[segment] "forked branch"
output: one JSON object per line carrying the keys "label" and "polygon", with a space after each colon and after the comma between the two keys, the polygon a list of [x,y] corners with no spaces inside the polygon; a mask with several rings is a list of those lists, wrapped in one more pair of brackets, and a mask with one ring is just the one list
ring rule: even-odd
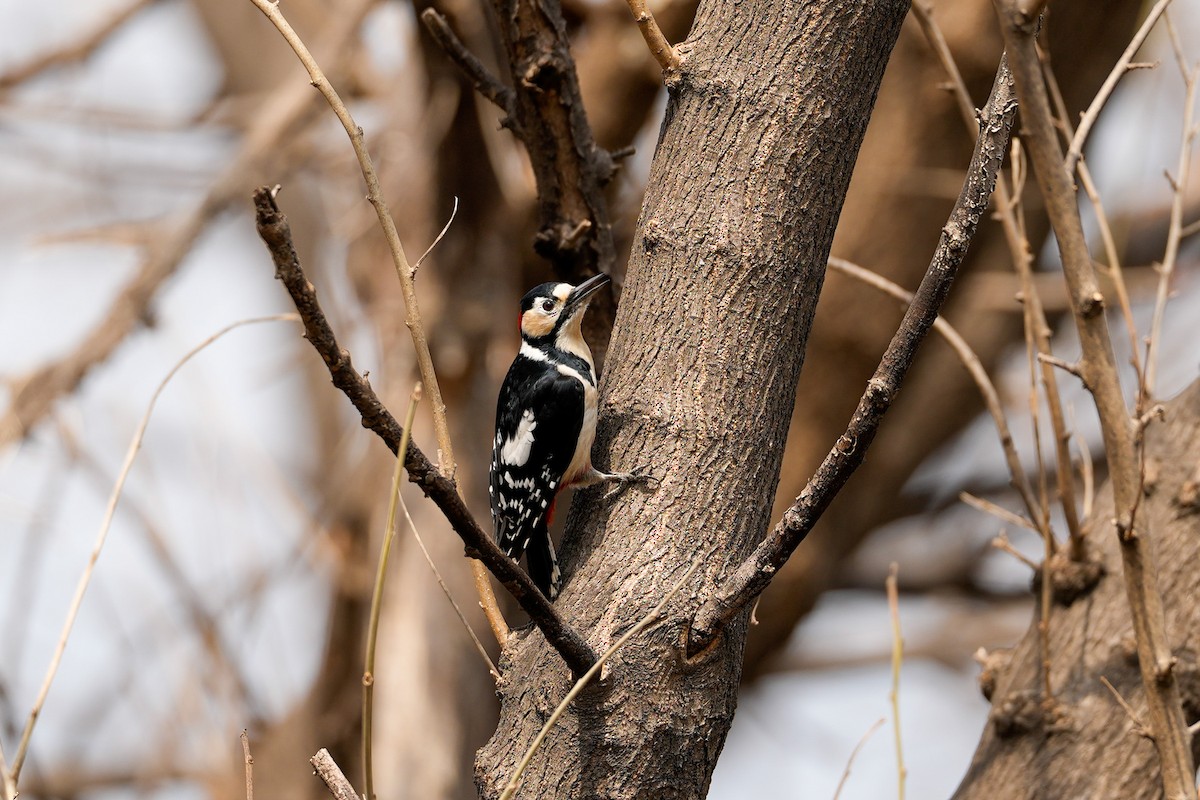
{"label": "forked branch", "polygon": [[1165,625],[1165,616],[1152,553],[1143,540],[1149,534],[1148,523],[1136,515],[1141,495],[1141,464],[1135,445],[1134,421],[1126,407],[1104,310],[1105,300],[1098,287],[1079,214],[1071,173],[1065,168],[1035,42],[1036,18],[1028,15],[1015,0],[996,0],[1000,26],[1023,110],[1024,143],[1030,155],[1038,183],[1059,248],[1082,353],[1079,366],[1098,411],[1111,479],[1125,583],[1137,644],[1138,660],[1149,712],[1149,721],[1160,763],[1164,794],[1170,800],[1196,797],[1191,746]]}
{"label": "forked branch", "polygon": [[943,231],[930,266],[855,411],[849,425],[782,520],[731,576],[713,592],[696,614],[689,634],[688,651],[694,654],[711,644],[729,622],[744,611],[765,589],[861,463],[883,417],[894,401],[917,349],[934,322],[981,219],[987,213],[990,197],[1006,150],[1017,106],[1007,65],[1002,61],[989,100],[980,114],[980,132],[963,187]]}

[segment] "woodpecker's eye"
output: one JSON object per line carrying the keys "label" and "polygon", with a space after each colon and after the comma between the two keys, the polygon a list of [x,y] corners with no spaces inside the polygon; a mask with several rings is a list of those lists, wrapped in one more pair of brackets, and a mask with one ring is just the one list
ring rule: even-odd
{"label": "woodpecker's eye", "polygon": [[541,306],[543,311],[548,313],[553,311],[555,306],[554,302],[550,299],[546,299],[542,301]]}

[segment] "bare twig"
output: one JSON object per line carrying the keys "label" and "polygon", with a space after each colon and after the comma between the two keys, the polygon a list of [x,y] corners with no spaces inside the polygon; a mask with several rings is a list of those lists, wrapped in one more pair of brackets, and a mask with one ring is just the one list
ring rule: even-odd
{"label": "bare twig", "polygon": [[1182,223],[1185,197],[1191,168],[1191,150],[1196,133],[1195,122],[1195,108],[1198,72],[1194,69],[1186,77],[1186,96],[1183,118],[1183,126],[1176,177],[1172,182],[1173,195],[1166,246],[1160,270],[1160,275],[1149,334],[1147,339],[1146,362],[1140,405],[1153,402],[1157,372],[1158,351],[1161,346],[1162,325],[1182,236]]}
{"label": "bare twig", "polygon": [[[1012,485],[1017,491],[1031,516],[1037,516],[1037,504],[1016,450],[999,394],[979,359],[966,341],[943,317],[939,316],[935,321],[933,327],[954,351],[976,384],[996,427],[1009,471]],[[827,261],[830,268],[850,276],[907,304],[913,302],[913,294],[880,275],[843,259],[832,257]]]}
{"label": "bare twig", "polygon": [[505,115],[504,124],[508,126],[515,125],[515,93],[488,70],[454,33],[445,17],[435,9],[431,7],[422,11],[421,18],[427,29],[441,48],[468,78],[477,91],[501,110]]}
{"label": "bare twig", "polygon": [[889,697],[892,708],[898,783],[898,799],[904,800],[907,770],[904,764],[899,707],[899,686],[904,647],[899,616],[897,579],[898,564],[894,562],[890,565],[889,573],[885,585],[892,627],[892,649],[891,662],[892,684]]}
{"label": "bare twig", "polygon": [[[1051,333],[1032,272],[1032,253],[1017,213],[1025,177],[1019,140],[1014,139],[1012,164],[1014,189],[1011,193],[1003,180],[996,182],[995,205],[1012,258],[1014,269],[1021,279],[1024,322],[1027,340],[1039,354],[1051,355],[1050,337]],[[1069,462],[1069,454],[1065,446],[1067,434],[1062,414],[1062,405],[1056,376],[1051,366],[1044,363],[1041,370],[1041,379],[1051,417],[1058,457],[1058,492],[1070,535],[1072,559],[1081,560],[1085,557],[1082,529],[1076,509],[1073,473],[1061,465]],[[976,137],[978,129],[970,96],[945,39],[927,7],[918,2],[913,5],[912,10],[947,74],[965,124],[972,137]],[[1050,536],[1048,518],[1038,520],[1046,529],[1042,535]],[[1041,464],[1040,440],[1034,439],[1035,452]],[[1037,414],[1035,402],[1033,417],[1036,426]]]}
{"label": "bare twig", "polygon": [[414,275],[424,261],[444,237],[453,223],[459,207],[459,198],[455,196],[452,210],[449,219],[430,245],[414,263],[412,268]]}
{"label": "bare twig", "polygon": [[1001,532],[991,541],[991,545],[997,549],[1012,556],[1035,572],[1040,568],[1038,564],[1015,548],[1011,543],[1005,533]]}
{"label": "bare twig", "polygon": [[669,84],[678,76],[680,61],[678,54],[667,40],[647,5],[646,0],[627,0],[627,4],[652,55],[659,64],[664,73],[664,81]]}
{"label": "bare twig", "polygon": [[4,800],[17,800],[18,793],[15,780],[7,764],[3,749],[2,742],[0,742],[0,781],[2,784],[4,795]]}
{"label": "bare twig", "polygon": [[[400,508],[404,515],[408,527],[440,587],[470,638],[476,650],[480,655],[493,680],[498,684],[501,679],[500,672],[491,659],[482,643],[451,593],[449,588],[431,556],[409,512],[406,502],[402,495],[398,495]],[[488,580],[490,575],[480,562],[472,560],[473,565],[477,564],[481,567],[484,580]]]}
{"label": "bare twig", "polygon": [[682,588],[698,568],[699,561],[690,566],[683,576],[643,618],[604,652],[592,667],[578,679],[570,691],[547,720],[537,735],[510,778],[500,796],[500,800],[510,800],[519,786],[524,772],[546,736],[573,701],[602,669],[606,661],[630,640],[655,622],[667,604]]}
{"label": "bare twig", "polygon": [[1149,738],[1153,738],[1149,729],[1140,718],[1132,707],[1110,682],[1106,676],[1101,676],[1100,680],[1129,717],[1139,735]]}
{"label": "bare twig", "polygon": [[134,2],[112,14],[98,26],[78,39],[64,46],[36,57],[25,63],[0,74],[0,91],[17,86],[53,68],[78,63],[88,58],[124,25],[143,10],[154,4],[158,0],[134,0]]}
{"label": "bare twig", "polygon": [[1012,512],[993,502],[964,491],[959,493],[959,499],[966,504],[971,506],[984,513],[989,514],[1013,526],[1026,529],[1040,534],[1040,530],[1037,524],[1032,521]]}
{"label": "bare twig", "polygon": [[[402,428],[378,398],[368,381],[355,369],[348,352],[340,347],[318,302],[314,288],[304,275],[295,251],[286,217],[279,211],[271,191],[264,187],[254,193],[258,232],[269,250],[276,268],[276,277],[283,282],[305,325],[306,337],[323,359],[336,387],[345,394],[362,416],[363,425],[377,434],[394,453],[398,451]],[[415,444],[410,444],[404,463],[410,479],[437,505],[466,546],[469,556],[480,560],[514,597],[559,653],[575,675],[582,675],[595,661],[595,655],[582,636],[568,625],[522,570],[500,550],[492,536],[480,527],[458,493],[454,484],[436,468]]]}
{"label": "bare twig", "polygon": [[227,333],[245,325],[276,321],[295,321],[299,318],[294,314],[284,314],[238,321],[223,328],[186,353],[172,368],[157,386],[135,431],[108,500],[104,516],[87,562],[78,582],[53,654],[42,683],[26,722],[10,771],[12,783],[16,785],[26,758],[31,737],[58,670],[76,618],[110,529],[126,481],[143,441],[145,433],[159,397],[168,384],[184,365],[200,352]]}
{"label": "bare twig", "polygon": [[[357,157],[368,191],[368,198],[375,210],[389,248],[400,283],[405,306],[406,323],[412,339],[422,382],[429,394],[439,451],[438,469],[454,484],[456,466],[446,414],[446,407],[442,398],[416,296],[414,282],[415,268],[409,265],[393,219],[383,196],[377,174],[365,144],[362,128],[357,124],[306,46],[284,17],[277,3],[270,0],[251,0],[277,29],[292,48],[310,76],[312,83],[323,95],[345,129]],[[472,566],[475,571],[477,589],[498,643],[503,647],[507,640],[508,628],[499,609],[490,583],[481,577],[478,567]]]}
{"label": "bare twig", "polygon": [[1072,174],[1082,154],[1082,150],[1092,128],[1099,116],[1100,112],[1120,80],[1132,68],[1131,61],[1160,17],[1172,0],[1159,0],[1152,8],[1087,109],[1081,117],[1080,123],[1073,136],[1066,157],[1067,172]]}
{"label": "bare twig", "polygon": [[1170,800],[1195,797],[1194,768],[1178,683],[1175,676],[1153,556],[1143,539],[1148,535],[1147,523],[1136,519],[1141,484],[1140,461],[1135,450],[1133,423],[1125,406],[1104,310],[1104,298],[1097,287],[1072,185],[1056,135],[1034,40],[1036,20],[1027,16],[1013,0],[996,0],[1000,24],[1021,103],[1026,144],[1058,244],[1065,276],[1070,287],[1074,317],[1083,353],[1079,367],[1093,396],[1101,422],[1117,517],[1116,527],[1124,569],[1125,582],[1137,643],[1139,667],[1145,689],[1154,742],[1159,758],[1164,795]]}
{"label": "bare twig", "polygon": [[[1108,265],[1108,272],[1121,309],[1130,343],[1130,358],[1138,379],[1142,380],[1142,367],[1138,351],[1137,329],[1133,316],[1123,268],[1120,262],[1114,235],[1098,190],[1093,181],[1086,159],[1080,156],[1075,165],[1084,191],[1092,205]],[[1056,112],[1060,134],[1068,141],[1073,135],[1075,130],[1071,123],[1057,80],[1046,53],[1039,47],[1045,81]],[[1062,458],[1059,462],[1061,468]]]}
{"label": "bare twig", "polygon": [[384,588],[390,554],[396,531],[396,515],[404,463],[410,441],[411,429],[420,399],[422,387],[419,381],[412,390],[399,445],[389,493],[389,504],[370,608],[362,684],[362,744],[364,799],[370,800],[374,797],[373,762],[373,717],[374,671],[378,629],[382,606]]}
{"label": "bare twig", "polygon": [[981,113],[981,131],[967,173],[967,179],[942,234],[930,266],[853,415],[849,425],[793,505],[753,553],[712,593],[696,614],[689,634],[688,651],[694,654],[713,642],[722,629],[763,591],[860,464],[913,359],[916,349],[932,326],[988,204],[1007,145],[1016,105],[1007,68],[1001,65],[990,98]]}
{"label": "bare twig", "polygon": [[845,785],[850,775],[851,769],[856,758],[863,747],[869,739],[885,722],[884,718],[880,718],[873,723],[864,734],[853,749],[848,759],[834,794],[832,800],[838,800]]}
{"label": "bare twig", "polygon": [[246,800],[253,800],[253,758],[251,754],[248,732],[244,729],[240,736],[243,751],[246,792]]}
{"label": "bare twig", "polygon": [[320,777],[336,800],[361,800],[359,796],[327,750],[322,747],[310,760],[316,773]]}
{"label": "bare twig", "polygon": [[399,278],[405,303],[406,323],[412,336],[422,382],[429,393],[440,451],[439,469],[453,481],[455,466],[445,411],[416,299],[412,268],[407,259],[397,230],[382,192],[376,171],[366,145],[362,128],[356,122],[307,47],[285,18],[277,3],[270,0],[251,0],[276,28],[296,54],[310,76],[311,82],[322,94],[343,126],[350,140],[366,183],[369,201],[375,210],[389,248],[395,269]]}

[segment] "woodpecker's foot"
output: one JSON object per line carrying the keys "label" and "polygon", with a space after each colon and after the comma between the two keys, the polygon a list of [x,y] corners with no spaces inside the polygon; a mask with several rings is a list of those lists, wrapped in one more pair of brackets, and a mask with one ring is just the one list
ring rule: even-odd
{"label": "woodpecker's foot", "polygon": [[658,480],[640,471],[627,473],[604,473],[593,469],[586,484],[588,486],[600,483],[607,483],[616,484],[604,495],[607,499],[623,493],[626,489],[635,486],[658,482]]}

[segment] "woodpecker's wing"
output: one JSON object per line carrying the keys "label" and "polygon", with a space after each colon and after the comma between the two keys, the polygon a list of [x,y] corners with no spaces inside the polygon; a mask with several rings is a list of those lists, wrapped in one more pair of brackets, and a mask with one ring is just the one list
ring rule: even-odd
{"label": "woodpecker's wing", "polygon": [[584,417],[584,389],[577,379],[561,373],[553,365],[519,358],[508,373],[501,391],[497,411],[497,426],[490,472],[490,497],[497,542],[510,557],[520,558],[534,535],[546,536],[547,515],[575,450]]}

